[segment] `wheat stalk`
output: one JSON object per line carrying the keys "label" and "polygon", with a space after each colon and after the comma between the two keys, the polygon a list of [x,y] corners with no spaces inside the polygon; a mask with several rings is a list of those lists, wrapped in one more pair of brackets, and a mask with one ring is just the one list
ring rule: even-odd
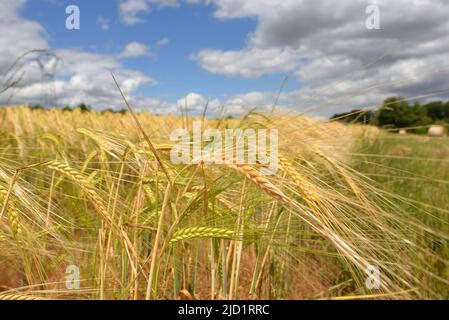
{"label": "wheat stalk", "polygon": [[[261,188],[265,192],[279,201],[287,203],[289,200],[284,193],[275,186],[267,179],[261,175],[259,171],[247,165],[239,166],[233,163],[226,164],[226,165],[240,174],[246,176],[250,180]],[[154,147],[159,150],[165,150],[167,151],[172,149],[175,146],[171,144],[159,144]],[[222,157],[226,156],[223,153]]]}
{"label": "wheat stalk", "polygon": [[[12,201],[10,199],[9,202],[5,205],[7,205],[8,221],[10,225],[10,227],[14,235],[17,235],[22,233],[22,229],[16,209]],[[0,203],[1,203],[6,199],[8,192],[8,190],[4,188],[4,187],[0,185]]]}
{"label": "wheat stalk", "polygon": [[193,238],[215,238],[230,239],[234,236],[235,232],[232,230],[220,228],[208,227],[190,227],[192,228],[187,228],[179,230],[173,234],[172,238],[169,243],[173,244],[180,241]]}
{"label": "wheat stalk", "polygon": [[156,144],[155,147],[156,150],[165,151],[169,151],[174,148],[174,145],[172,144]]}
{"label": "wheat stalk", "polygon": [[298,173],[298,172],[290,162],[282,155],[278,154],[278,160],[282,171],[298,186],[300,191],[306,199],[315,202],[319,202],[320,198],[316,194],[311,191],[311,186],[309,181]]}
{"label": "wheat stalk", "polygon": [[283,203],[288,203],[289,201],[288,197],[284,193],[271,183],[268,179],[261,175],[259,171],[247,165],[240,166],[233,164],[227,164],[228,167],[234,170],[238,173],[246,177],[255,184],[259,186],[263,191],[277,200]]}
{"label": "wheat stalk", "polygon": [[[316,268],[328,263],[327,256],[342,258],[331,274],[303,278],[311,284],[301,290],[301,297],[313,296],[317,289],[332,297],[340,290],[327,287],[341,271],[348,276],[361,295],[365,293],[363,269],[367,263],[377,263],[385,283],[380,292],[392,291],[399,287],[420,286],[424,297],[438,296],[441,286],[429,287],[430,280],[442,278],[441,283],[447,285],[443,272],[428,268],[424,259],[442,259],[421,243],[421,237],[408,248],[401,244],[416,232],[432,229],[401,222],[411,216],[403,212],[398,196],[391,197],[370,184],[349,165],[339,160],[349,149],[334,139],[340,131],[326,131],[327,125],[319,123],[303,126],[301,119],[287,117],[284,122],[273,122],[278,118],[268,118],[270,126],[279,127],[291,152],[277,156],[280,175],[265,177],[257,165],[240,164],[233,158],[231,164],[207,164],[198,159],[198,167],[169,164],[169,152],[175,145],[166,140],[170,129],[179,127],[179,117],[160,118],[144,113],[137,115],[143,127],[160,143],[153,146],[174,182],[160,179],[155,162],[152,148],[143,144],[133,144],[140,138],[129,116],[108,114],[49,111],[29,111],[25,108],[19,109],[18,123],[22,128],[24,138],[9,134],[16,141],[9,143],[8,132],[15,128],[9,119],[17,110],[0,109],[0,126],[7,135],[0,142],[0,166],[11,170],[15,165],[37,159],[69,159],[45,163],[46,170],[18,170],[15,177],[24,171],[20,188],[4,174],[0,194],[0,218],[5,224],[0,231],[0,260],[5,261],[0,269],[19,275],[25,274],[29,285],[39,284],[39,290],[52,291],[53,285],[46,280],[51,279],[54,268],[71,255],[86,266],[83,275],[92,279],[92,298],[142,299],[146,285],[147,298],[181,297],[189,299],[210,290],[211,299],[245,298],[244,292],[249,292],[252,298],[289,298],[296,285],[296,267]],[[204,127],[227,128],[266,125],[254,119],[246,118],[239,123],[234,120],[216,120],[206,123]],[[297,134],[304,136],[308,148],[315,152],[308,169],[299,165],[293,160],[304,152]],[[94,161],[97,146],[74,133],[81,126],[90,126],[97,137],[101,155]],[[38,293],[17,291],[0,292],[0,300],[37,300]],[[33,146],[32,142],[45,131],[62,140],[49,149],[43,144]],[[40,227],[41,214],[39,207],[47,202],[47,220],[51,214],[56,222]],[[240,279],[243,269],[253,268],[254,276],[249,289]],[[84,170],[90,165],[101,168],[95,172],[102,186],[92,182]],[[314,144],[331,146],[335,142],[342,146],[330,154],[315,149]],[[72,221],[81,222],[86,231],[66,233]],[[324,253],[322,263],[298,252]],[[56,187],[65,178],[77,188]],[[53,201],[61,197],[73,197],[69,206],[67,201],[53,205]],[[197,238],[195,245],[179,248],[175,246]],[[412,263],[424,269],[411,276]],[[89,210],[94,210],[102,219],[90,219]],[[180,218],[189,216],[189,226],[179,224]],[[50,168],[52,176],[49,193],[46,184]],[[252,246],[243,246],[240,241],[249,238]],[[261,193],[268,204],[256,200]],[[157,227],[152,225],[155,215],[159,215]],[[52,235],[62,239],[60,243],[54,243]],[[22,260],[7,258],[16,256],[18,250]],[[286,206],[288,210],[278,210],[278,204]],[[287,122],[294,126],[289,135]],[[390,219],[393,208],[398,217]],[[233,177],[244,183],[233,184]],[[163,200],[161,191],[168,184]],[[251,189],[244,189],[247,184],[255,184]],[[124,216],[131,211],[136,213],[130,217]],[[55,174],[61,177],[57,181],[52,178]],[[20,240],[14,236],[22,231]],[[327,135],[331,136],[329,142],[324,141]],[[323,163],[328,171],[320,170]],[[47,255],[55,260],[48,263]],[[110,231],[105,225],[112,223]],[[98,230],[100,235],[89,230]]]}
{"label": "wheat stalk", "polygon": [[45,299],[37,297],[31,296],[22,295],[12,294],[0,294],[0,301],[14,300],[15,301],[28,301],[41,300],[45,300]]}
{"label": "wheat stalk", "polygon": [[48,163],[47,166],[51,169],[61,173],[72,179],[72,180],[78,184],[92,201],[97,208],[101,215],[109,222],[111,222],[105,206],[104,205],[102,199],[98,195],[94,189],[82,173],[66,164],[60,162],[55,160]]}

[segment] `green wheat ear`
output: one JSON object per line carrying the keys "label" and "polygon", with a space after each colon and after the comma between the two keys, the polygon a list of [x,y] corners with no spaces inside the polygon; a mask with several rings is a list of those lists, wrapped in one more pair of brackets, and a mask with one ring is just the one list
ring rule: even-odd
{"label": "green wheat ear", "polygon": [[173,244],[180,241],[195,238],[211,238],[232,239],[235,232],[232,230],[222,228],[204,227],[190,227],[192,228],[187,228],[179,230],[173,234],[173,236],[169,243]]}

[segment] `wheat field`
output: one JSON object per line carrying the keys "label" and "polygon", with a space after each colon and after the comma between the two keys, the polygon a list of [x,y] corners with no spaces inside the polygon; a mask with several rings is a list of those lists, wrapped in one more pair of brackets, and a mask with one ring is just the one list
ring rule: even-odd
{"label": "wheat field", "polygon": [[[399,138],[373,127],[326,122],[280,112],[269,114],[252,112],[239,119],[210,119],[176,116],[156,116],[149,113],[123,114],[56,110],[33,110],[25,106],[0,107],[0,299],[372,299],[449,299],[449,201],[447,153],[440,151],[448,140],[422,141],[409,137],[398,143],[391,142]],[[273,176],[261,175],[261,165],[215,164],[173,164],[169,155],[174,143],[169,139],[171,131],[182,127],[190,132],[192,120],[201,121],[205,128],[270,128],[279,130],[278,172]],[[79,288],[67,287],[68,266],[79,267]],[[374,265],[380,274],[378,287],[370,288],[367,270]],[[431,143],[442,143],[434,148],[439,154],[411,152]],[[430,172],[425,157],[431,157],[439,169]]]}

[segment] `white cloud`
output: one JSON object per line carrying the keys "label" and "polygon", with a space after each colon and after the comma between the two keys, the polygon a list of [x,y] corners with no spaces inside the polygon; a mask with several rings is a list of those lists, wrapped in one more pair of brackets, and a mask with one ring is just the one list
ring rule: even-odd
{"label": "white cloud", "polygon": [[149,47],[141,43],[137,42],[131,42],[127,44],[122,52],[119,56],[121,57],[119,58],[132,58],[146,56],[151,56],[151,53]]}
{"label": "white cloud", "polygon": [[0,15],[0,29],[2,33],[0,37],[0,70],[5,70],[20,54],[33,49],[43,49],[48,48],[45,29],[39,24],[33,21],[22,19],[19,12],[25,3],[25,0],[2,0]]}
{"label": "white cloud", "polygon": [[[145,85],[152,85],[157,82],[149,76],[141,72],[125,68],[117,57],[106,54],[93,53],[71,48],[67,49],[53,50],[60,59],[59,64],[54,68],[56,60],[51,56],[43,61],[45,71],[55,70],[55,82],[41,83],[41,72],[36,61],[38,53],[30,54],[21,60],[16,70],[18,75],[22,74],[23,78],[15,88],[0,95],[0,103],[42,103],[42,91],[50,90],[56,93],[59,105],[75,105],[83,102],[91,105],[98,109],[107,108],[122,108],[123,104],[111,77],[112,71],[120,82],[122,88],[129,96],[131,101],[137,101],[138,105],[143,108],[142,99],[135,96],[138,89]],[[39,24],[22,17],[19,11],[26,2],[23,0],[2,0],[2,9],[0,13],[0,30],[10,30],[2,33],[0,40],[0,82],[3,82],[6,71],[21,54],[29,50],[40,48],[50,49],[46,37],[45,29]],[[148,54],[148,51],[136,51],[128,50],[126,55],[135,54]]]}
{"label": "white cloud", "polygon": [[189,115],[202,115],[206,109],[206,116],[211,117],[217,116],[221,114],[225,116],[240,116],[253,109],[263,110],[267,111],[272,109],[276,94],[268,92],[251,92],[243,94],[226,96],[223,100],[221,100],[215,97],[207,97],[199,93],[192,92],[177,100],[176,105],[177,109],[177,113],[179,113],[187,107],[187,111]]}
{"label": "white cloud", "polygon": [[192,55],[193,59],[198,61],[203,68],[211,72],[218,73],[230,76],[239,76],[251,78],[258,77],[262,75],[277,72],[288,72],[294,70],[299,63],[298,54],[289,49],[273,48],[248,48],[238,51],[227,51],[208,49],[201,50],[196,54]]}
{"label": "white cloud", "polygon": [[[313,1],[297,0],[248,0],[243,2],[238,0],[209,0],[215,7],[214,16],[220,19],[251,18],[257,21],[256,30],[248,35],[247,46],[237,50],[229,51],[209,48],[200,50],[193,56],[201,67],[214,73],[252,78],[274,73],[295,73],[302,87],[292,92],[283,94],[280,103],[305,109],[299,98],[308,98],[318,104],[325,104],[344,109],[381,102],[387,95],[396,94],[412,97],[432,91],[442,90],[449,70],[449,2],[440,0],[399,0],[395,1],[379,0],[381,19],[381,30],[366,30],[365,25],[365,8],[369,2],[365,0],[337,1],[317,0]],[[341,102],[334,102],[339,94]],[[247,103],[247,99],[242,99],[240,104]]]}
{"label": "white cloud", "polygon": [[[298,89],[282,93],[278,103],[279,107],[292,108],[301,111],[313,108],[315,114],[325,116],[343,110],[379,104],[388,95],[399,94],[409,97],[445,89],[449,67],[449,2],[441,0],[398,0],[394,1],[378,0],[381,10],[381,30],[367,30],[364,25],[366,0],[336,1],[331,3],[325,0],[245,0],[120,0],[119,5],[120,18],[126,24],[134,24],[142,21],[142,14],[164,7],[175,7],[182,3],[209,3],[215,7],[214,16],[219,19],[251,18],[256,22],[256,29],[247,35],[247,45],[237,50],[224,50],[220,48],[202,48],[192,56],[202,68],[214,73],[249,78],[255,78],[274,73],[288,73],[296,76],[301,85]],[[152,55],[149,46],[135,42],[128,44],[118,56],[86,52],[81,50],[65,49],[56,52],[62,59],[54,86],[62,104],[75,104],[83,101],[99,108],[121,108],[123,105],[110,78],[111,70],[115,73],[134,106],[138,108],[147,107],[159,113],[176,113],[185,102],[184,98],[171,102],[137,95],[142,86],[155,84],[155,80],[141,72],[124,68],[121,58]],[[0,38],[0,75],[11,64],[20,53],[37,48],[49,48],[46,31],[40,24],[22,17],[20,11],[26,0],[2,0],[2,9],[0,13],[0,28],[5,31]],[[252,92],[235,95],[230,93],[220,100],[214,97],[208,98],[206,89],[202,94],[193,92],[186,95],[190,114],[200,114],[209,100],[209,115],[216,114],[223,105],[228,114],[241,114],[253,107],[270,109],[278,92]],[[12,102],[39,102],[41,93],[40,72],[37,64],[27,60],[26,73]],[[167,44],[169,40],[164,38],[155,43],[157,47]],[[99,16],[97,23],[104,30],[102,22],[109,26],[109,21],[102,21]],[[6,95],[1,95],[0,103],[5,101]]]}
{"label": "white cloud", "polygon": [[102,16],[98,16],[97,19],[97,23],[100,27],[102,31],[108,31],[110,27],[110,21]]}
{"label": "white cloud", "polygon": [[153,7],[157,8],[166,7],[175,7],[179,4],[177,0],[120,0],[119,5],[119,14],[121,19],[124,24],[132,25],[143,22],[143,19],[138,15],[149,12]]}
{"label": "white cloud", "polygon": [[165,46],[166,45],[170,43],[168,42],[170,42],[168,38],[162,38],[158,40],[156,44],[159,47]]}
{"label": "white cloud", "polygon": [[[76,105],[80,103],[86,103],[91,105],[98,109],[111,108],[122,108],[123,104],[111,76],[111,71],[118,78],[121,87],[124,92],[132,98],[137,89],[142,86],[155,84],[155,80],[141,72],[123,68],[118,59],[108,55],[95,53],[91,53],[73,49],[63,49],[55,52],[61,60],[60,64],[57,70],[57,77],[52,88],[58,98],[58,105]],[[48,89],[51,84],[42,84],[37,76],[26,82],[21,82],[16,90],[13,103],[41,103],[42,88]],[[30,60],[26,71],[36,69],[36,65]],[[6,97],[0,96],[1,100]]]}
{"label": "white cloud", "polygon": [[149,12],[149,7],[147,1],[143,0],[122,0],[119,4],[119,11],[121,20],[126,24],[131,25],[142,22],[141,18],[137,17],[138,14],[142,12]]}
{"label": "white cloud", "polygon": [[195,115],[201,115],[207,105],[207,114],[217,114],[221,104],[219,100],[215,98],[208,98],[197,93],[192,92],[181,98],[177,100],[177,105],[178,109],[183,109],[187,108],[188,114]]}
{"label": "white cloud", "polygon": [[271,110],[275,100],[275,94],[270,92],[250,92],[242,94],[234,95],[229,96],[224,103],[225,110],[226,114],[236,116],[241,115],[251,110],[251,109],[255,109],[267,111]]}

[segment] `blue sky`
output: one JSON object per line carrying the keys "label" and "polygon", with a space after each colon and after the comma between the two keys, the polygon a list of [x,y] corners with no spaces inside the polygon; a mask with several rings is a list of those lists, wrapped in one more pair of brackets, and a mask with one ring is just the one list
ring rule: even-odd
{"label": "blue sky", "polygon": [[[376,108],[387,96],[401,95],[412,100],[417,96],[439,91],[433,99],[447,99],[447,71],[440,72],[449,62],[449,3],[445,1],[419,0],[342,0],[330,2],[326,0],[303,1],[295,0],[78,0],[1,0],[0,5],[0,29],[4,30],[0,36],[0,80],[8,79],[7,71],[18,56],[31,49],[47,49],[61,60],[46,55],[42,71],[36,61],[44,58],[37,54],[28,54],[14,72],[24,75],[19,84],[11,90],[0,95],[0,104],[43,103],[49,92],[56,97],[58,105],[75,105],[84,101],[97,109],[124,107],[109,74],[114,71],[134,107],[160,113],[177,113],[186,102],[191,113],[200,113],[208,100],[212,116],[223,106],[228,114],[241,114],[252,108],[268,109],[272,107],[284,78],[289,76],[278,102],[278,107],[322,117],[357,108]],[[79,6],[81,27],[78,31],[65,28],[66,7],[73,4]],[[367,28],[368,5],[378,9],[379,28]],[[55,74],[54,80],[42,81],[41,72]]]}
{"label": "blue sky", "polygon": [[[255,18],[246,18],[231,20],[225,20],[214,18],[214,6],[181,4],[175,8],[168,7],[156,9],[148,13],[142,22],[134,25],[127,25],[120,22],[119,12],[114,1],[62,0],[29,1],[23,10],[24,17],[37,21],[46,29],[51,47],[55,49],[73,47],[92,52],[111,54],[119,54],[129,42],[134,41],[147,45],[151,52],[151,56],[135,57],[124,60],[123,64],[125,68],[135,69],[150,75],[157,81],[158,85],[147,85],[139,88],[138,94],[149,95],[174,101],[183,95],[193,92],[201,92],[205,95],[223,98],[227,94],[235,94],[261,90],[265,91],[278,90],[286,73],[277,73],[256,78],[245,78],[211,73],[203,69],[192,59],[191,55],[203,48],[219,48],[225,50],[236,50],[245,46],[248,34],[254,31],[257,24]],[[81,28],[77,30],[66,30],[65,25],[65,7],[74,3],[80,8],[81,18]],[[106,20],[109,30],[102,30],[99,24],[99,16]],[[157,44],[160,39],[169,39],[165,46]],[[286,86],[292,86],[296,79],[290,79]]]}

